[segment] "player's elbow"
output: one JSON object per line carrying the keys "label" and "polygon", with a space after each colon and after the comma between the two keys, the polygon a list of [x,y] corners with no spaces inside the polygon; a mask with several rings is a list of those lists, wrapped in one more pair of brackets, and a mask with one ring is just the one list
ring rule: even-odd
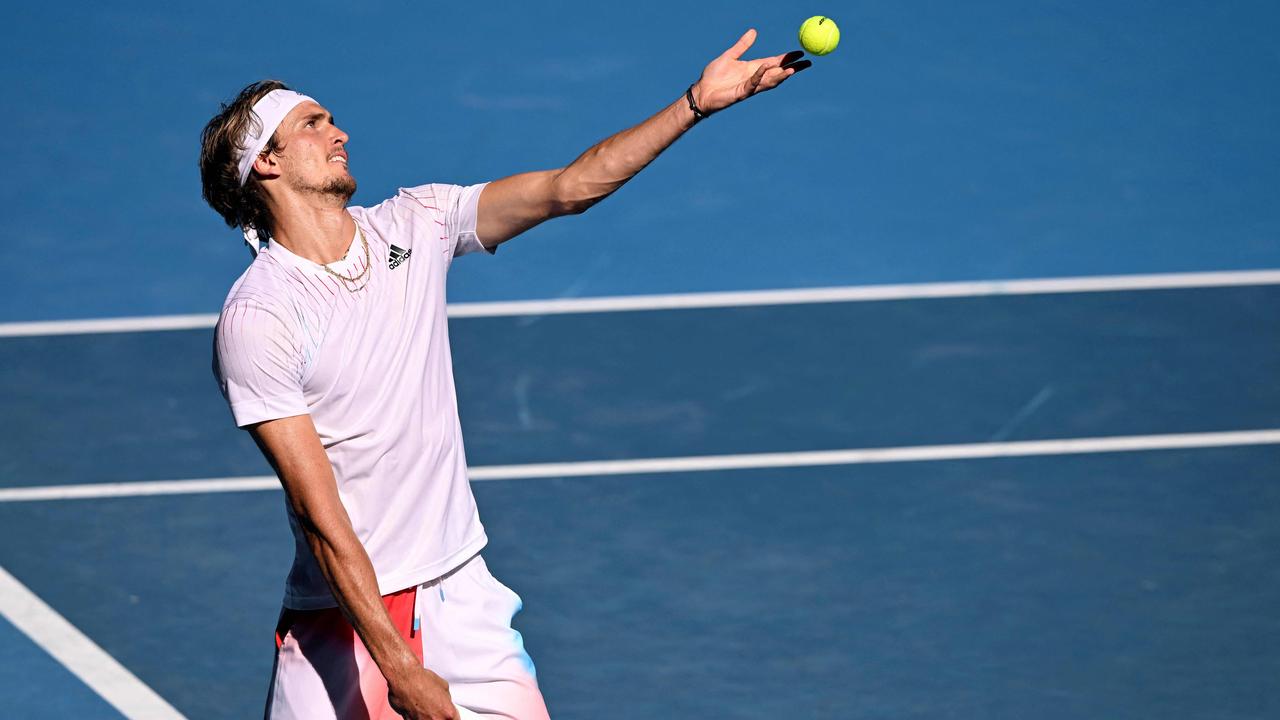
{"label": "player's elbow", "polygon": [[579,215],[586,212],[589,208],[593,206],[595,202],[582,201],[564,203],[561,207],[560,215]]}
{"label": "player's elbow", "polygon": [[554,216],[577,215],[582,214],[595,203],[582,189],[570,186],[558,186],[551,201],[550,215]]}
{"label": "player's elbow", "polygon": [[567,194],[557,201],[557,215],[578,215],[582,214],[605,198],[610,193],[601,191],[594,192],[589,188],[583,188]]}
{"label": "player's elbow", "polygon": [[580,215],[600,201],[607,193],[583,180],[577,174],[563,171],[556,176],[552,186],[552,213],[557,216],[570,215]]}

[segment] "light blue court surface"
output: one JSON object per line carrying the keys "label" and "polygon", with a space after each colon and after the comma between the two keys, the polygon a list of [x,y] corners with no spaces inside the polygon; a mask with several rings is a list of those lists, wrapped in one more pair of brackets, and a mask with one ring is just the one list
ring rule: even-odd
{"label": "light blue court surface", "polygon": [[[525,599],[518,620],[554,718],[1267,718],[1280,716],[1280,447],[1272,440],[1208,448],[1223,433],[1280,430],[1280,282],[1255,285],[453,319],[450,326],[467,454],[474,468],[567,462],[562,477],[474,482],[493,571]],[[589,145],[674,101],[706,62],[754,25],[758,54],[788,51],[805,16],[830,12],[845,31],[840,49],[780,89],[704,122],[614,197],[580,217],[550,222],[487,257],[461,258],[451,273],[453,302],[1280,268],[1279,11],[1270,3],[845,3],[809,8],[757,3],[403,5],[25,6],[0,29],[7,171],[0,178],[8,214],[0,322],[215,312],[249,254],[198,197],[197,133],[219,103],[254,78],[276,76],[321,99],[348,132],[361,205],[418,182],[470,183],[568,163]],[[245,718],[261,714],[290,539],[278,490],[15,502],[3,493],[16,488],[268,475],[249,437],[234,428],[209,372],[211,333],[204,329],[0,338],[0,565],[187,718]],[[880,463],[570,477],[574,463],[876,448],[991,448],[1036,441],[1142,438],[1147,451]],[[0,716],[26,719],[122,716],[31,639],[0,618]]]}

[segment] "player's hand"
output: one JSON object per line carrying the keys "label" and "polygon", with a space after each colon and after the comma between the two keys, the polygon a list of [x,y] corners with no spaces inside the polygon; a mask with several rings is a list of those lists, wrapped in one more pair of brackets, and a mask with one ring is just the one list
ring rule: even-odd
{"label": "player's hand", "polygon": [[391,707],[406,720],[458,720],[458,715],[448,690],[448,683],[435,673],[423,668],[416,668],[407,677],[388,683],[388,697]]}
{"label": "player's hand", "polygon": [[800,59],[804,56],[803,51],[798,50],[775,56],[745,61],[740,59],[755,41],[757,35],[755,29],[749,29],[736,43],[707,66],[693,89],[694,99],[700,110],[709,114],[727,107],[758,93],[775,88],[791,76],[811,66],[812,61]]}

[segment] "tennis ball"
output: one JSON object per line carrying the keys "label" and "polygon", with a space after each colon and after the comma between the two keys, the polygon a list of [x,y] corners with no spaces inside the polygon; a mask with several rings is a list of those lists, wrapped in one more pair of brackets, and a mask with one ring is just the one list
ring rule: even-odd
{"label": "tennis ball", "polygon": [[835,21],[828,17],[815,16],[806,20],[799,29],[799,39],[803,48],[811,54],[821,56],[836,50],[840,37],[840,33]]}

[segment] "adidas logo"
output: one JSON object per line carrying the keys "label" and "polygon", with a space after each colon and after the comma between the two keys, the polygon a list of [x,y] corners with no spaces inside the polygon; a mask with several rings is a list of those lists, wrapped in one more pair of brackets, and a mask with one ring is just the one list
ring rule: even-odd
{"label": "adidas logo", "polygon": [[390,247],[388,263],[389,269],[393,270],[409,259],[413,249],[405,250],[393,244]]}

